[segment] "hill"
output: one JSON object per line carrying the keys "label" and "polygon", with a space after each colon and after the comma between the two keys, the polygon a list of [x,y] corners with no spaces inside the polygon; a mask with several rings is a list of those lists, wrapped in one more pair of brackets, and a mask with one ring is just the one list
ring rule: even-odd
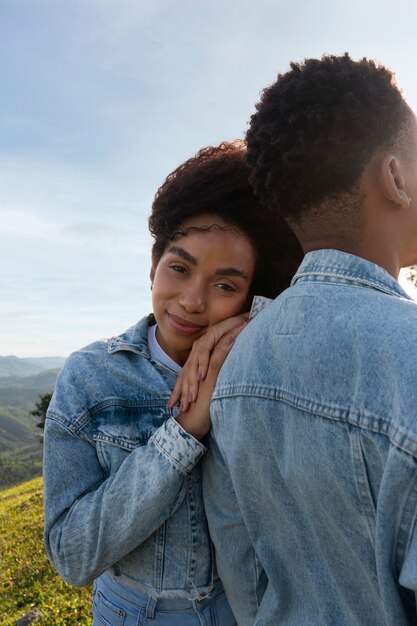
{"label": "hill", "polygon": [[0,406],[8,405],[11,406],[17,406],[28,409],[34,405],[33,400],[40,394],[53,389],[59,369],[53,369],[45,371],[26,377],[0,377]]}
{"label": "hill", "polygon": [[18,619],[36,607],[44,617],[35,623],[44,626],[66,626],[91,624],[90,608],[91,600],[91,588],[78,589],[68,585],[59,578],[50,565],[43,548],[42,480],[38,478],[11,489],[0,491],[0,551],[2,565],[0,569],[0,626],[13,626]]}
{"label": "hill", "polygon": [[[42,450],[40,439],[41,432],[37,425],[39,419],[30,414],[38,400],[40,395],[53,390],[59,369],[44,369],[49,365],[59,362],[55,358],[37,359],[19,359],[15,357],[0,357],[2,365],[0,371],[8,371],[7,376],[0,376],[0,488],[14,485],[41,474]],[[37,371],[26,376],[22,375],[24,371],[32,370],[34,366]],[[15,362],[30,361],[28,370],[24,362],[22,367]],[[6,362],[12,365],[10,370],[5,370]]]}
{"label": "hill", "polygon": [[53,369],[60,369],[62,366],[65,359],[62,357],[51,357],[29,358],[21,358],[11,355],[7,356],[0,356],[0,378],[7,377],[25,377],[37,374],[43,371]]}

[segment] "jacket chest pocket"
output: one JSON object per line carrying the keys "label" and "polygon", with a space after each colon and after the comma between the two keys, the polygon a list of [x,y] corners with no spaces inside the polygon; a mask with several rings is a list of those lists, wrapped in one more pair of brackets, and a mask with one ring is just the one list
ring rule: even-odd
{"label": "jacket chest pocket", "polygon": [[105,472],[109,475],[117,471],[129,453],[138,447],[147,445],[150,437],[171,415],[171,411],[165,407],[165,401],[142,402],[133,404],[114,404],[104,407],[94,415],[94,425],[93,438],[99,460]]}

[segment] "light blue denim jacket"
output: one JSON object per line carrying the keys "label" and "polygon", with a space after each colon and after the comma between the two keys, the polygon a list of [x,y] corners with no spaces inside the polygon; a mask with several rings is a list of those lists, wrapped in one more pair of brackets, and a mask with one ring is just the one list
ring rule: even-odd
{"label": "light blue denim jacket", "polygon": [[215,581],[213,558],[203,507],[201,488],[201,460],[206,448],[181,428],[166,405],[175,382],[175,373],[150,358],[147,341],[148,317],[119,337],[95,343],[71,355],[59,375],[46,420],[44,464],[45,518],[45,540],[47,552],[56,569],[65,580],[77,586],[85,585],[107,570],[118,582],[157,598],[179,598],[200,599],[211,590]]}
{"label": "light blue denim jacket", "polygon": [[385,270],[359,257],[333,250],[321,250],[307,254],[290,287],[254,319],[239,336],[220,373],[212,404],[212,444],[204,464],[203,487],[210,530],[216,547],[218,571],[240,626],[289,626],[398,626],[416,624],[417,550],[417,306]]}

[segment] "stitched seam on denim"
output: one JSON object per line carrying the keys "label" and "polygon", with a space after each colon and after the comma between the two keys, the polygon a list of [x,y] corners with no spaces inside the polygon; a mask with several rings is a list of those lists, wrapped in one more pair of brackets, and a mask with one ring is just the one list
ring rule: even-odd
{"label": "stitched seam on denim", "polygon": [[375,522],[376,512],[371,490],[370,489],[365,460],[362,446],[360,438],[360,431],[351,431],[350,436],[352,439],[352,452],[358,493],[365,518],[369,534],[372,544],[375,544],[376,523]]}
{"label": "stitched seam on denim", "polygon": [[136,438],[132,439],[125,437],[121,436],[113,437],[106,435],[102,433],[94,432],[92,436],[93,441],[112,445],[130,451],[132,451],[138,447],[141,447],[147,444],[149,440],[152,435],[152,432],[148,437]]}
{"label": "stitched seam on denim", "polygon": [[126,343],[119,339],[114,340],[110,340],[108,344],[108,354],[114,354],[121,351],[134,353],[139,356],[142,356],[149,359],[149,353],[145,349],[143,345],[137,345]]}
{"label": "stitched seam on denim", "polygon": [[164,564],[165,558],[166,526],[165,521],[156,531],[154,535],[155,539],[155,547],[154,570],[153,575],[154,573],[153,581],[156,589],[161,592],[163,586],[163,582]]}
{"label": "stitched seam on denim", "polygon": [[373,289],[391,296],[398,297],[402,297],[408,300],[412,300],[412,298],[406,295],[401,291],[397,291],[386,286],[376,281],[366,280],[357,278],[356,283],[353,277],[351,278],[338,275],[333,275],[328,273],[326,274],[311,274],[301,275],[299,280],[295,280],[293,284],[300,283],[306,283],[304,282],[313,283],[328,284],[334,286],[338,285],[343,286],[350,286],[355,287],[362,286]]}
{"label": "stitched seam on denim", "polygon": [[[314,275],[312,276],[306,276],[297,281],[300,285],[314,285],[334,287],[342,287],[346,289],[359,289],[358,288],[370,289],[379,293],[393,297],[402,298],[402,294],[394,293],[390,290],[384,289],[374,285],[367,285],[361,282],[356,282],[339,276],[335,277],[327,275],[325,276]],[[294,293],[292,297],[296,297]],[[291,296],[291,293],[287,295]],[[314,295],[310,296],[314,298]]]}
{"label": "stitched seam on denim", "polygon": [[62,419],[59,415],[55,415],[54,413],[48,413],[47,420],[49,420],[53,421],[57,423],[64,428],[72,435],[79,436],[79,435],[78,431],[71,428],[72,424]]}
{"label": "stitched seam on denim", "polygon": [[73,419],[72,420],[61,414],[55,412],[52,410],[48,411],[47,418],[52,420],[58,423],[66,428],[71,434],[79,435],[79,434],[90,419],[90,415],[88,410],[80,416]]}
{"label": "stitched seam on denim", "polygon": [[395,446],[417,459],[417,440],[412,440],[407,432],[399,426],[394,427],[391,421],[372,414],[366,415],[362,413],[330,404],[326,405],[306,398],[297,397],[285,391],[273,388],[253,386],[254,387],[237,387],[232,390],[218,388],[213,396],[213,401],[235,397],[256,397],[283,402],[300,410],[336,421],[346,422],[369,431],[386,435]]}
{"label": "stitched seam on denim", "polygon": [[171,411],[166,408],[166,404],[169,398],[168,394],[166,397],[159,397],[156,399],[146,398],[146,397],[140,400],[128,400],[120,398],[109,398],[98,403],[89,408],[89,413],[93,415],[103,409],[111,407],[134,408],[148,408],[159,407],[165,409],[168,415],[171,415]]}
{"label": "stitched seam on denim", "polygon": [[311,266],[304,271],[297,273],[292,282],[293,286],[302,279],[306,278],[321,277],[323,281],[327,278],[336,278],[351,281],[355,280],[365,285],[370,286],[386,293],[412,300],[412,298],[402,290],[400,286],[390,286],[381,280],[371,278],[366,274],[361,272],[345,270],[347,269],[340,265],[336,265],[324,266],[321,264]]}
{"label": "stitched seam on denim", "polygon": [[[399,518],[401,520],[398,526],[396,534],[394,546],[397,548],[395,552],[395,562],[398,574],[399,576],[406,553],[411,540],[414,527],[417,521],[410,525],[409,522],[405,518],[404,512],[411,497],[415,502],[416,492],[417,476],[415,473],[414,479],[408,490],[407,497],[401,511]],[[411,517],[412,520],[416,520],[417,504],[414,504],[414,513]],[[403,536],[407,540],[403,541]]]}
{"label": "stitched seam on denim", "polygon": [[[164,587],[160,593],[152,584],[139,580],[127,573],[123,569],[123,559],[118,563],[121,564],[120,576],[134,582],[135,587],[137,585],[139,589],[148,595],[157,599],[184,599],[184,592],[190,591],[188,589],[179,587],[177,588],[173,588],[165,589]],[[194,587],[198,594],[198,597],[202,597],[211,593],[215,585],[203,586]],[[195,594],[190,594],[185,597],[186,600],[195,600],[196,598]]]}

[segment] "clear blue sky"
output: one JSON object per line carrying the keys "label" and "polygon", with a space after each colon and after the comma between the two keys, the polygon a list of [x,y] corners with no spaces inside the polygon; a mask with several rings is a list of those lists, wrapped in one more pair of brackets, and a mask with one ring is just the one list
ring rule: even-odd
{"label": "clear blue sky", "polygon": [[290,60],[348,51],[355,57],[374,57],[394,70],[410,105],[417,111],[417,2],[413,0],[384,1],[274,0],[64,0],[0,0],[0,354],[24,356],[64,355],[93,340],[119,333],[150,311],[149,269],[150,241],[147,231],[147,218],[154,191],[173,168],[203,146],[243,135],[261,89],[275,80],[276,74],[287,69]]}

